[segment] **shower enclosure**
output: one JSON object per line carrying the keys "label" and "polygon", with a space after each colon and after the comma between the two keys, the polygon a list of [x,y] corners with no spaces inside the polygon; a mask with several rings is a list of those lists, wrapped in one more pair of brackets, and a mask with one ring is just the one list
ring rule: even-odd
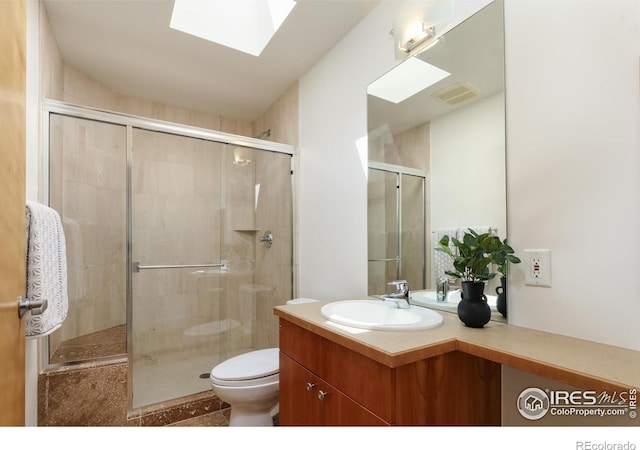
{"label": "shower enclosure", "polygon": [[426,174],[421,170],[384,163],[370,161],[368,175],[368,295],[379,295],[389,291],[388,281],[405,279],[412,290],[425,289],[426,285],[425,237],[426,231]]}
{"label": "shower enclosure", "polygon": [[126,356],[128,363],[128,389],[130,410],[211,389],[207,376],[213,366],[232,356],[252,350],[278,346],[278,327],[271,308],[292,298],[292,146],[186,126],[46,101],[44,168],[46,201],[61,214],[67,242],[69,313],[62,327],[49,337],[48,364],[61,365]]}

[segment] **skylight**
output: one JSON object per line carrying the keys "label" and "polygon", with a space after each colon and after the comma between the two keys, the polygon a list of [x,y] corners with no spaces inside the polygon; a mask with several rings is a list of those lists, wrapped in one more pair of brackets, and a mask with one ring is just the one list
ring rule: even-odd
{"label": "skylight", "polygon": [[244,52],[258,57],[297,3],[293,0],[175,0],[170,24],[171,28]]}
{"label": "skylight", "polygon": [[394,103],[399,103],[434,84],[450,75],[450,73],[423,61],[415,57],[410,57],[375,81],[368,86],[367,93]]}

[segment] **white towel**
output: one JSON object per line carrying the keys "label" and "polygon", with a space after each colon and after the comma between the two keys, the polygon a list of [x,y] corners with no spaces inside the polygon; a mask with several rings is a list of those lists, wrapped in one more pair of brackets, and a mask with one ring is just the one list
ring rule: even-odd
{"label": "white towel", "polygon": [[33,338],[46,336],[60,327],[68,313],[67,275],[65,238],[60,217],[56,211],[49,207],[38,203],[28,201],[26,207],[26,233],[27,237],[26,278],[26,292],[27,300],[34,301],[47,300],[49,306],[40,314],[36,315],[29,313],[26,317],[26,338]]}
{"label": "white towel", "polygon": [[461,241],[464,239],[464,235],[471,229],[475,231],[475,232],[479,234],[483,234],[488,233],[493,230],[493,228],[489,226],[467,226],[465,227],[459,228],[457,239]]}

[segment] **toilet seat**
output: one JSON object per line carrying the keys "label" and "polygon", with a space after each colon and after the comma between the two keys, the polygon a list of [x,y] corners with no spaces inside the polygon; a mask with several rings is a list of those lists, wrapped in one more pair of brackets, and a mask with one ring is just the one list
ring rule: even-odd
{"label": "toilet seat", "polygon": [[279,348],[269,348],[250,352],[239,355],[222,362],[213,368],[210,375],[211,383],[216,385],[237,387],[270,384],[279,380]]}

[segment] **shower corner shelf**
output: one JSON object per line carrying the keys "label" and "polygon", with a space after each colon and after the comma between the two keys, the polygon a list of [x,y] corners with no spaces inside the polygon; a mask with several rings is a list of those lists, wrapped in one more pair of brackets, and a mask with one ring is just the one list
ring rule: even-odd
{"label": "shower corner shelf", "polygon": [[261,230],[258,228],[234,228],[233,231],[240,232],[257,232]]}

